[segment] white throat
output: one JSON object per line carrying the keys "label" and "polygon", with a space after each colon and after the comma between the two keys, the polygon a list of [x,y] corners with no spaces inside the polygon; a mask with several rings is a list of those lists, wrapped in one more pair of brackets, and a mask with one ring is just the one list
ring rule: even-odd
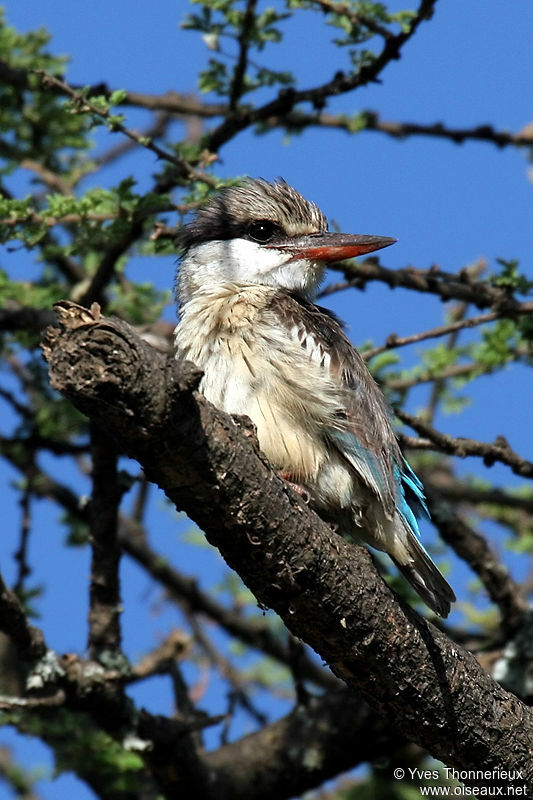
{"label": "white throat", "polygon": [[189,301],[196,293],[204,288],[230,283],[238,285],[261,285],[297,293],[309,299],[313,298],[323,276],[324,266],[322,262],[303,259],[294,259],[289,252],[266,247],[246,239],[238,238],[230,240],[219,240],[208,242],[192,247],[182,259],[178,274],[178,299],[181,305]]}

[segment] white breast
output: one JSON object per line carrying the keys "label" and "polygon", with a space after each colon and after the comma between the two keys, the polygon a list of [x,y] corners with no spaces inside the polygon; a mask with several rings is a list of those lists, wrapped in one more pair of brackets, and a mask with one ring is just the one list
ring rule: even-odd
{"label": "white breast", "polygon": [[[315,474],[325,456],[323,445],[311,429],[301,397],[295,398],[294,381],[287,382],[287,358],[279,355],[279,342],[282,332],[273,331],[265,324],[264,311],[269,302],[272,291],[264,287],[227,285],[199,292],[184,306],[176,333],[177,355],[192,361],[205,372],[199,389],[213,404],[229,413],[248,415],[255,425],[261,449],[276,466],[290,474],[301,477]],[[304,352],[300,348],[298,356]]]}
{"label": "white breast", "polygon": [[260,292],[241,292],[236,286],[228,285],[199,292],[183,307],[179,323],[175,331],[176,355],[192,361],[205,372],[200,387],[201,391],[213,404],[229,413],[244,414],[252,390],[253,368],[250,358],[253,362],[253,323],[261,303]]}
{"label": "white breast", "polygon": [[271,462],[291,479],[310,487],[319,506],[352,506],[355,491],[354,474],[337,454],[328,452],[323,437],[324,422],[334,417],[339,405],[337,389],[329,379],[324,357],[317,358],[317,349],[293,336],[275,322],[268,308],[273,291],[265,287],[221,285],[199,291],[183,306],[176,334],[177,357],[189,359],[205,372],[199,388],[209,401],[227,413],[247,415],[256,426],[260,447]]}

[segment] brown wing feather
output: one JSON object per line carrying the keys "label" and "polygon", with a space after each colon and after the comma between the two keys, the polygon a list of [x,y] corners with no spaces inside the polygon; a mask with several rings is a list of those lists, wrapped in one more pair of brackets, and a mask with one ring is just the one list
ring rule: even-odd
{"label": "brown wing feather", "polygon": [[[386,506],[392,507],[396,492],[393,470],[394,462],[401,462],[401,454],[389,418],[389,411],[382,393],[369,372],[360,354],[347,337],[338,318],[330,311],[287,293],[276,292],[272,307],[278,319],[290,336],[296,336],[304,348],[312,339],[312,344],[321,355],[320,361],[340,388],[343,408],[336,422],[338,431],[353,434],[358,442],[374,456],[383,488],[380,495]],[[334,446],[349,460],[346,451],[333,439]]]}

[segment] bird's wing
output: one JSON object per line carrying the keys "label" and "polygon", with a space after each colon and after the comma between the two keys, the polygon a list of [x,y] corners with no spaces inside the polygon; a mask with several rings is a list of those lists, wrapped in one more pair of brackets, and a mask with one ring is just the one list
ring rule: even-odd
{"label": "bird's wing", "polygon": [[389,411],[381,391],[370,374],[362,357],[346,336],[338,319],[329,311],[292,295],[278,292],[271,306],[279,323],[293,341],[297,341],[312,361],[319,364],[338,387],[339,407],[335,417],[327,420],[323,431],[329,445],[335,448],[357,473],[359,477],[379,499],[388,515],[399,512],[410,530],[418,535],[417,515],[428,515],[421,483],[403,457],[390,422]]}

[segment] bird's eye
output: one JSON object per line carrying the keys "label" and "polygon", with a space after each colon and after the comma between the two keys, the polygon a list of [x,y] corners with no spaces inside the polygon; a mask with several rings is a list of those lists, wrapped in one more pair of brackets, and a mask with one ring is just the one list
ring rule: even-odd
{"label": "bird's eye", "polygon": [[280,231],[280,227],[273,222],[268,220],[261,220],[250,223],[246,232],[247,237],[259,243],[264,244],[270,242]]}

